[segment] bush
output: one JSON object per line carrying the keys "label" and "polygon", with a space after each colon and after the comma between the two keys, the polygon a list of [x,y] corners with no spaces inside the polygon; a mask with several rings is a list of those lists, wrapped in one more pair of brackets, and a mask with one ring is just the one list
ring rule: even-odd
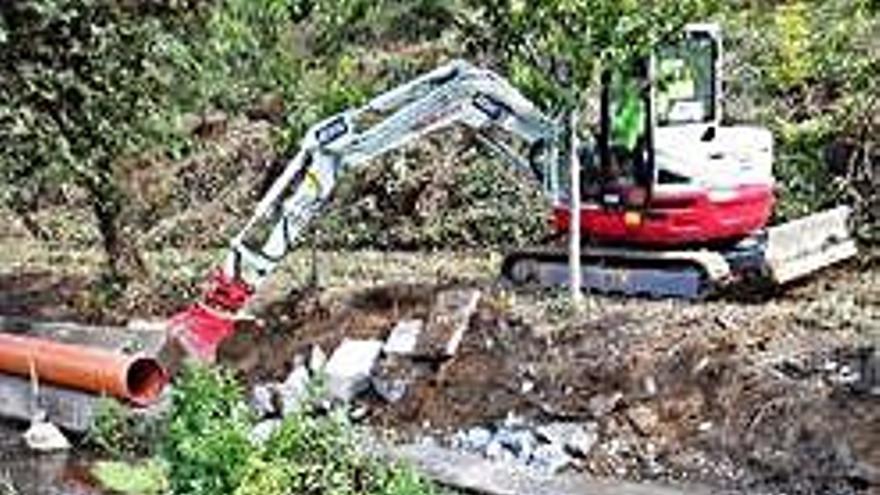
{"label": "bush", "polygon": [[112,399],[102,399],[99,403],[92,426],[86,438],[87,444],[99,452],[117,458],[128,458],[152,456],[157,453],[155,439],[165,430],[164,417],[147,417],[135,415],[129,408]]}
{"label": "bush", "polygon": [[354,171],[343,178],[327,211],[318,222],[319,244],[331,248],[352,248],[379,247],[391,249],[454,249],[525,245],[539,242],[548,232],[549,204],[536,183],[500,161],[492,159],[463,139],[459,132],[450,131],[420,146],[404,149],[365,169]]}
{"label": "bush", "polygon": [[263,444],[258,446],[249,442],[248,435],[254,423],[242,401],[241,391],[230,373],[217,369],[190,367],[185,370],[174,391],[172,409],[161,451],[169,478],[169,485],[175,495],[288,495],[358,494],[369,495],[429,495],[435,493],[432,486],[405,467],[387,465],[368,456],[357,449],[352,428],[344,411],[338,410],[326,416],[315,416],[304,410],[298,414],[285,418],[281,427]]}
{"label": "bush", "polygon": [[248,408],[242,401],[242,395],[237,383],[230,373],[201,367],[187,367],[175,386],[172,396],[172,409],[166,433],[162,441],[161,455],[168,466],[170,487],[175,495],[222,495],[234,493],[243,480],[251,457],[256,451],[248,439],[251,423]]}

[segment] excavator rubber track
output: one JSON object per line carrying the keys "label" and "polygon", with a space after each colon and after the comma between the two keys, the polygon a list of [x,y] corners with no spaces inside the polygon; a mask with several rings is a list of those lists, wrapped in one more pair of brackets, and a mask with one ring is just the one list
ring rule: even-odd
{"label": "excavator rubber track", "polygon": [[[651,250],[634,248],[582,246],[582,288],[594,292],[638,297],[702,299],[742,280],[762,280],[773,285],[784,285],[854,256],[857,252],[856,242],[849,237],[848,223],[850,212],[849,207],[839,207],[776,226],[723,249]],[[518,250],[508,253],[502,263],[502,278],[517,286],[555,287],[568,285],[570,278],[569,254],[565,246],[550,246]]]}
{"label": "excavator rubber track", "polygon": [[[583,247],[581,260],[582,268],[582,287],[586,290],[607,294],[616,294],[635,297],[671,297],[691,299],[698,299],[710,293],[730,275],[729,266],[719,254],[708,251],[645,251],[625,248]],[[508,253],[502,264],[502,277],[516,286],[554,287],[568,285],[570,277],[569,256],[565,248],[548,247],[526,249]]]}

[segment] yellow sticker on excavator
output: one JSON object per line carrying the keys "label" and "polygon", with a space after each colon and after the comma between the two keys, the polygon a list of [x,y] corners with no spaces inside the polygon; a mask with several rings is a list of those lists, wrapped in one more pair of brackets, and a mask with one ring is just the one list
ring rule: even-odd
{"label": "yellow sticker on excavator", "polygon": [[312,188],[315,196],[320,196],[322,185],[319,177],[315,170],[310,168],[306,171],[306,175],[305,177],[307,182]]}

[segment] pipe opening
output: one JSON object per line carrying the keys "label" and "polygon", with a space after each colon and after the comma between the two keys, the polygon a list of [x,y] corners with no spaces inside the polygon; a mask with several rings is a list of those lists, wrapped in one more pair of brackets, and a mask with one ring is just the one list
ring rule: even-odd
{"label": "pipe opening", "polygon": [[142,406],[147,405],[155,401],[159,396],[167,381],[167,375],[164,369],[155,358],[140,357],[133,360],[129,365],[126,377],[126,386],[128,391],[129,399],[134,403]]}

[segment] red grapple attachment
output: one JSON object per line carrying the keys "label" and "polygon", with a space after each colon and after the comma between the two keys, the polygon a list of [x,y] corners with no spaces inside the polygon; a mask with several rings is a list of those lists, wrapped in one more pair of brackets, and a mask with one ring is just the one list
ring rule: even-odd
{"label": "red grapple attachment", "polygon": [[229,277],[219,270],[211,278],[201,301],[195,303],[173,317],[169,323],[169,340],[178,347],[185,357],[190,357],[202,362],[209,363],[214,362],[219,344],[234,332],[237,313],[246,303],[253,293],[252,287],[240,280]]}

